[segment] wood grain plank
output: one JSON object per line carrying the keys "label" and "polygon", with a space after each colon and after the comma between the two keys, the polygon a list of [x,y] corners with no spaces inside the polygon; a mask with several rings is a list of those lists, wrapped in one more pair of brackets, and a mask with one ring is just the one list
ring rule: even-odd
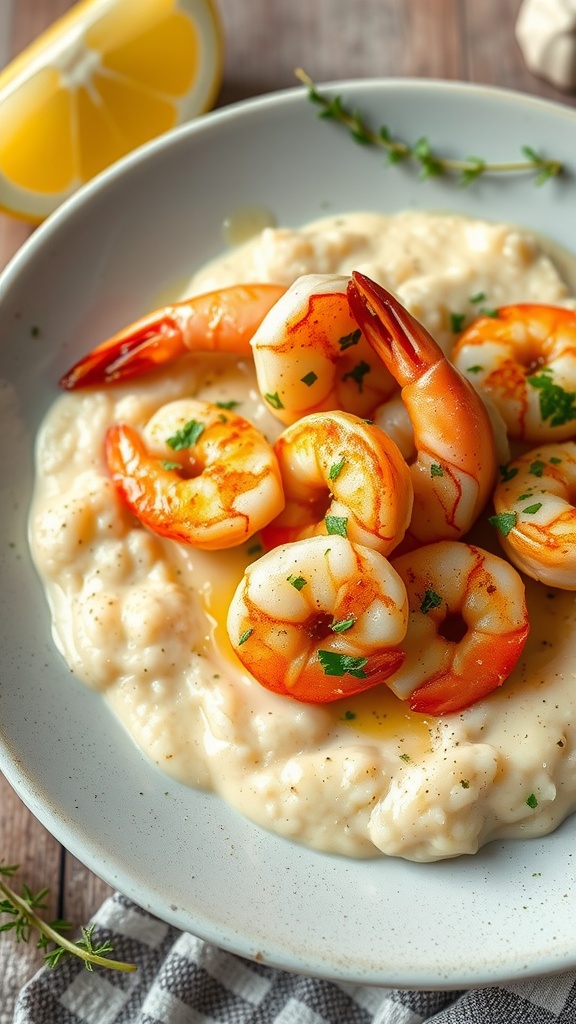
{"label": "wood grain plank", "polygon": [[535,76],[528,70],[515,36],[515,23],[522,0],[483,0],[482,4],[474,0],[464,0],[464,13],[467,37],[470,42],[470,79],[475,82],[490,83],[532,94],[557,102],[576,106],[576,94],[560,91],[549,83]]}
{"label": "wood grain plank", "polygon": [[[0,775],[0,861],[4,864],[19,864],[21,869],[10,884],[18,893],[24,881],[35,894],[46,886],[50,888],[45,914],[49,920],[59,916],[58,902],[62,854],[60,845],[24,806],[4,777]],[[15,942],[13,932],[2,932],[0,936],[0,1024],[11,1022],[13,1004],[20,987],[42,966],[42,953],[36,949],[34,938],[28,944]],[[9,919],[2,917],[2,923]]]}

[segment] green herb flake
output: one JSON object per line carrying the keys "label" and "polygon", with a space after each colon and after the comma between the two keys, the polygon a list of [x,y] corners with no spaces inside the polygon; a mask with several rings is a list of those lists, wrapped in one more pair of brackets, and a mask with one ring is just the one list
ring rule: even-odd
{"label": "green herb flake", "polygon": [[179,430],[172,437],[167,438],[166,442],[173,450],[178,451],[187,449],[195,445],[205,430],[205,425],[195,420],[190,420]]}
{"label": "green herb flake", "polygon": [[536,460],[531,463],[529,470],[530,474],[540,478],[543,476],[546,466],[544,461],[540,460]]}
{"label": "green herb flake", "polygon": [[486,299],[486,295],[483,291],[469,297],[469,302],[474,305],[478,304],[482,302]]}
{"label": "green herb flake", "polygon": [[242,404],[241,402],[236,400],[229,400],[227,401],[219,401],[215,403],[218,408],[229,411],[232,411]]}
{"label": "green herb flake", "polygon": [[536,809],[538,805],[538,801],[534,793],[531,793],[525,801],[528,806],[532,809]]}
{"label": "green herb flake", "polygon": [[356,713],[350,710],[346,710],[343,716],[343,720],[347,721],[351,721],[356,719]]}
{"label": "green herb flake", "polygon": [[332,676],[343,676],[348,674],[361,679],[367,678],[364,669],[368,661],[368,657],[360,657],[347,655],[325,650],[318,650],[318,659],[325,675]]}
{"label": "green herb flake", "polygon": [[334,632],[339,633],[343,633],[352,628],[356,621],[356,618],[353,616],[347,619],[335,621],[330,625],[330,629]]}
{"label": "green herb flake", "polygon": [[399,758],[406,763],[410,763],[412,759],[411,759],[410,755],[406,753],[399,754]]}
{"label": "green herb flake", "polygon": [[542,502],[537,502],[523,509],[522,512],[531,515],[535,514],[539,511],[542,506]]}
{"label": "green herb flake", "polygon": [[480,364],[476,364],[466,368],[466,373],[477,374],[483,371],[484,367]]}
{"label": "green herb flake", "polygon": [[461,785],[463,789],[467,789],[471,786],[470,785],[469,781],[466,779],[461,779],[460,781],[460,785]]}
{"label": "green herb flake", "polygon": [[489,524],[496,528],[505,538],[516,525],[517,519],[517,513],[513,511],[514,512],[505,512],[489,517],[488,520]]}
{"label": "green herb flake", "polygon": [[329,535],[339,535],[343,537],[347,537],[347,530],[348,518],[331,515],[326,515],[325,520],[326,530]]}
{"label": "green herb flake", "polygon": [[275,409],[279,410],[285,408],[279,396],[278,392],[274,393],[275,394],[265,393],[264,396],[265,400]]}
{"label": "green herb flake", "polygon": [[452,333],[457,334],[463,331],[466,319],[466,314],[460,313],[450,312],[450,325]]}
{"label": "green herb flake", "polygon": [[358,344],[361,336],[361,330],[359,329],[344,336],[339,339],[339,345],[340,351],[344,351]]}
{"label": "green herb flake", "polygon": [[262,553],[263,547],[261,543],[257,543],[252,545],[247,548],[247,554],[251,556]]}
{"label": "green herb flake", "polygon": [[175,470],[181,470],[182,466],[179,462],[167,460],[162,460],[161,463],[162,468],[168,471]]}
{"label": "green herb flake", "polygon": [[339,461],[332,464],[329,471],[329,479],[332,481],[336,480],[340,474],[343,468],[346,461],[346,457],[342,456]]}
{"label": "green herb flake", "polygon": [[563,460],[561,458],[552,456],[549,460],[550,464],[557,465],[561,464]]}
{"label": "green herb flake", "polygon": [[359,392],[362,394],[364,378],[371,370],[371,366],[365,361],[361,361],[350,371],[349,371],[342,376],[342,381],[344,382],[349,379],[354,381],[357,385]]}
{"label": "green herb flake", "polygon": [[292,576],[287,577],[287,582],[289,582],[296,590],[300,591],[306,586],[308,581],[302,576],[290,575]]}
{"label": "green herb flake", "polygon": [[551,426],[561,426],[576,419],[576,392],[567,391],[553,381],[551,372],[549,368],[545,368],[539,374],[527,378],[529,384],[539,390],[539,407],[542,420],[549,421]]}
{"label": "green herb flake", "polygon": [[518,468],[513,466],[501,465],[499,468],[501,482],[509,482],[518,474],[519,470]]}
{"label": "green herb flake", "polygon": [[432,464],[430,468],[430,477],[442,477],[444,474],[444,470],[440,464]]}
{"label": "green herb flake", "polygon": [[247,641],[254,631],[253,628],[248,628],[243,632],[239,638],[238,642],[238,646],[242,645]]}
{"label": "green herb flake", "polygon": [[499,312],[497,308],[489,307],[480,307],[478,311],[480,316],[486,317],[494,319],[498,318]]}
{"label": "green herb flake", "polygon": [[301,378],[301,382],[305,384],[308,387],[310,387],[317,381],[318,377],[314,371],[311,371]]}
{"label": "green herb flake", "polygon": [[433,609],[440,606],[442,603],[442,598],[433,589],[425,589],[424,596],[420,606],[420,611],[426,614]]}

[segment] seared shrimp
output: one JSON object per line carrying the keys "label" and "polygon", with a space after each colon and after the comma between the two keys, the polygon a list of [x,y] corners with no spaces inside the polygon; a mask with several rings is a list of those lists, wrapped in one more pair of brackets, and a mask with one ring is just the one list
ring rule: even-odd
{"label": "seared shrimp", "polygon": [[148,420],[143,437],[130,425],[112,426],[107,433],[105,451],[108,468],[123,499],[142,523],[156,533],[207,550],[216,550],[239,545],[277,515],[285,504],[276,458],[270,445],[255,427],[244,419],[207,402],[184,398],[163,406]]}
{"label": "seared shrimp", "polygon": [[500,411],[512,439],[535,443],[571,438],[576,432],[576,310],[544,305],[520,304],[500,308],[494,316],[479,318],[462,334],[452,353],[454,364],[480,389],[490,395]]}
{"label": "seared shrimp", "polygon": [[402,388],[402,396],[413,426],[416,457],[410,466],[414,491],[414,509],[407,537],[411,546],[434,541],[457,539],[469,530],[489,499],[496,477],[497,462],[493,430],[485,406],[471,385],[447,359],[423,326],[389,293],[364,275],[355,272],[347,290],[352,312],[367,338]]}
{"label": "seared shrimp", "polygon": [[246,356],[251,356],[250,339],[264,316],[285,291],[284,287],[271,284],[249,284],[233,286],[208,293],[156,310],[125,328],[81,358],[61,379],[60,386],[70,390],[91,385],[106,385],[139,376],[169,362],[187,351],[202,352],[224,352]]}
{"label": "seared shrimp", "polygon": [[280,421],[288,425],[313,412],[340,409],[364,417],[370,415],[377,406],[396,389],[395,382],[367,343],[350,310],[346,292],[348,277],[337,275],[306,275],[297,279],[267,314],[251,340],[259,389],[269,408]]}
{"label": "seared shrimp", "polygon": [[439,716],[461,710],[483,698],[503,683],[516,665],[528,636],[529,626],[523,583],[520,576],[508,562],[477,547],[460,542],[446,541],[428,545],[392,560],[392,564],[406,585],[410,610],[407,632],[403,647],[406,652],[406,659],[400,671],[389,678],[387,684],[399,698],[407,701],[413,711]]}
{"label": "seared shrimp", "polygon": [[402,540],[412,515],[413,491],[409,469],[396,444],[379,428],[349,413],[335,411],[310,414],[284,430],[274,445],[287,502],[284,512],[262,532],[266,547],[316,534],[341,534],[353,542],[365,545],[387,554]]}
{"label": "seared shrimp", "polygon": [[230,640],[243,666],[267,689],[311,703],[325,703],[357,693],[379,684],[400,667],[405,656],[398,646],[405,636],[407,617],[406,590],[399,576],[381,554],[337,535],[329,537],[316,536],[281,546],[265,554],[248,568],[231,602],[227,623]]}
{"label": "seared shrimp", "polygon": [[508,558],[521,570],[533,578],[551,586],[567,590],[576,590],[576,509],[573,504],[576,493],[576,443],[571,441],[537,447],[518,457],[502,469],[501,477],[494,494],[495,515],[489,520],[498,529],[500,542]]}

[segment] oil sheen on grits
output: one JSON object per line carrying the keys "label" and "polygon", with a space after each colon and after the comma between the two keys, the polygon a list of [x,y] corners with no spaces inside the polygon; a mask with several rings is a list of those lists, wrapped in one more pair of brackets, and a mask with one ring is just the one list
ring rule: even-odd
{"label": "oil sheen on grits", "polygon": [[[384,687],[329,706],[309,706],[268,692],[243,671],[229,645],[225,624],[228,603],[246,565],[259,555],[254,540],[235,550],[208,553],[166,541],[144,530],[120,502],[103,463],[103,439],[108,425],[121,421],[140,428],[158,407],[181,396],[242,403],[238,410],[273,440],[282,428],[261,403],[250,361],[188,355],[164,369],[123,386],[63,394],[49,412],[38,436],[36,485],[30,521],[31,549],[51,607],[55,642],[74,675],[101,694],[139,746],[161,770],[192,786],[213,789],[240,812],[266,829],[318,849],[360,858],[384,854],[424,862],[471,853],[493,838],[541,835],[555,828],[576,806],[576,706],[575,595],[527,582],[531,632],[521,660],[503,688],[465,712],[430,721],[412,713]],[[452,338],[450,313],[471,311],[470,298],[482,293],[491,307],[521,301],[574,305],[573,290],[543,242],[513,227],[441,215],[408,212],[389,216],[360,212],[324,219],[297,230],[269,227],[196,274],[187,290],[189,295],[244,280],[288,284],[303,273],[347,273],[358,269],[395,292],[449,353]],[[499,550],[494,537],[482,534],[481,543]]]}

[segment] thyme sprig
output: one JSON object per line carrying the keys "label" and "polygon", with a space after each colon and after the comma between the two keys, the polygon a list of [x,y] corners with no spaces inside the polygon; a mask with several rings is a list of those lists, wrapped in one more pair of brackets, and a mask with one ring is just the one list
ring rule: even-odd
{"label": "thyme sprig", "polygon": [[49,891],[47,887],[34,894],[26,884],[22,885],[21,895],[17,894],[5,880],[14,876],[20,865],[0,865],[0,915],[8,915],[9,919],[0,925],[0,931],[13,931],[17,942],[22,941],[28,943],[33,933],[38,932],[37,948],[45,950],[44,957],[46,964],[50,967],[54,967],[67,956],[73,955],[83,960],[87,970],[92,971],[95,965],[126,972],[138,970],[135,965],[114,960],[104,954],[114,951],[112,945],[108,940],[96,945],[93,938],[94,925],[82,928],[82,938],[75,943],[61,934],[71,929],[72,925],[64,920],[44,921],[36,912],[47,907],[46,901]]}
{"label": "thyme sprig", "polygon": [[393,137],[387,126],[383,125],[376,130],[371,128],[360,111],[352,111],[345,106],[340,95],[328,97],[321,94],[311,77],[302,68],[296,68],[295,75],[306,87],[311,101],[321,107],[319,117],[334,120],[347,128],[354,141],[362,145],[377,147],[386,152],[388,164],[393,165],[405,161],[413,161],[419,165],[421,178],[446,175],[455,175],[460,186],[467,187],[482,175],[506,173],[533,173],[535,185],[540,186],[551,178],[561,175],[564,169],[562,161],[544,157],[531,146],[525,145],[521,149],[525,159],[507,162],[489,162],[479,156],[470,156],[465,159],[453,159],[444,157],[434,151],[426,137],[421,137],[412,145],[401,139]]}

